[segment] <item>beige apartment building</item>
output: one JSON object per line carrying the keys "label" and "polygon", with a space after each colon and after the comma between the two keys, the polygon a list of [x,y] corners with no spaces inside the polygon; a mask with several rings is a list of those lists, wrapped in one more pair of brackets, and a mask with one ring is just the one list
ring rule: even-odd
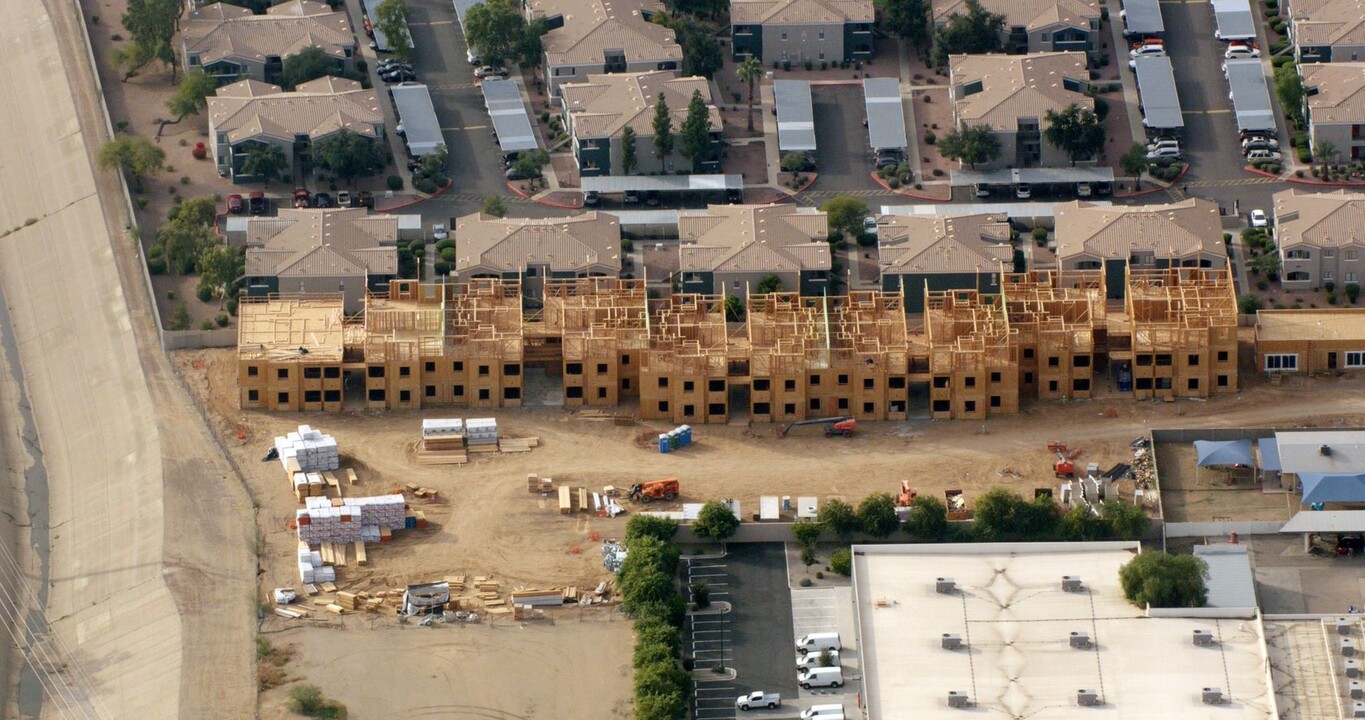
{"label": "beige apartment building", "polygon": [[884,216],[878,219],[879,260],[882,290],[895,291],[904,288],[907,312],[923,311],[925,291],[976,290],[985,293],[999,293],[1001,272],[1012,269],[1011,228],[1007,217],[980,214],[963,216]]}
{"label": "beige apartment building", "polygon": [[1298,63],[1341,62],[1365,61],[1365,0],[1289,0],[1283,14],[1289,18],[1289,34],[1295,48]]}
{"label": "beige apartment building", "polygon": [[874,3],[870,0],[734,0],[730,3],[732,47],[732,56],[736,61],[752,55],[769,64],[787,62],[794,64],[867,60],[873,56]]}
{"label": "beige apartment building", "polygon": [[[659,96],[664,96],[676,134],[685,119],[693,92],[699,92],[707,105],[712,131],[712,140],[717,159],[722,132],[722,118],[712,99],[710,83],[703,77],[678,77],[672,70],[638,73],[602,74],[586,76],[579,82],[566,83],[561,88],[565,126],[572,139],[574,156],[582,177],[635,174],[645,175],[692,169],[692,161],[675,150],[667,159],[668,168],[654,146],[653,123]],[[622,134],[628,126],[635,132],[635,166],[628,171],[623,164]],[[719,172],[719,159],[702,168],[703,172]]]}
{"label": "beige apartment building", "polygon": [[710,205],[706,210],[680,210],[678,219],[680,291],[687,293],[744,296],[758,293],[759,284],[769,275],[775,275],[781,283],[776,291],[797,292],[802,295],[819,296],[830,292],[830,274],[832,259],[827,239],[829,234],[827,214],[823,212],[801,212],[792,205]]}
{"label": "beige apartment building", "polygon": [[[1093,111],[1095,101],[1085,93],[1089,87],[1089,73],[1086,54],[1081,52],[1048,52],[1023,55],[956,55],[949,58],[951,90],[955,126],[987,125],[994,130],[1000,142],[1000,156],[994,161],[977,165],[975,169],[1070,166],[1071,162],[1066,152],[1047,143],[1042,136],[1047,111],[1061,112],[1073,104]],[[1092,159],[1080,164],[1094,164]]]}
{"label": "beige apartment building", "polygon": [[477,213],[458,218],[455,229],[456,255],[454,274],[460,283],[486,278],[518,280],[527,297],[542,297],[547,279],[562,278],[617,277],[621,270],[621,238],[620,223],[616,216],[600,212],[589,212],[580,215],[548,218],[503,218]]}
{"label": "beige apartment building", "polygon": [[1365,62],[1303,64],[1300,69],[1306,94],[1304,98],[1305,116],[1309,125],[1310,147],[1316,148],[1328,143],[1336,149],[1336,155],[1327,161],[1350,162],[1365,158]]}
{"label": "beige apartment building", "polygon": [[1360,284],[1365,271],[1365,193],[1341,191],[1326,193],[1312,193],[1292,188],[1274,195],[1275,237],[1281,260],[1281,284],[1286,289],[1318,289],[1330,282],[1340,289],[1349,284]]}
{"label": "beige apartment building", "polygon": [[[982,0],[980,5],[988,12],[1005,16],[1005,25],[1002,38],[1008,51],[1033,53],[1062,51],[1080,51],[1096,57],[1101,47],[1100,36],[1101,11],[1097,0]],[[932,5],[933,24],[936,28],[946,26],[950,15],[967,15],[966,0],[933,0]]]}
{"label": "beige apartment building", "polygon": [[339,74],[353,70],[357,43],[346,12],[332,10],[328,5],[310,0],[291,0],[268,8],[264,15],[256,15],[248,8],[216,2],[193,10],[180,22],[180,48],[185,68],[201,70],[223,84],[249,79],[270,83],[277,81],[284,59],[311,47],[317,47],[336,61],[336,70]]}
{"label": "beige apartment building", "polygon": [[590,75],[632,72],[664,71],[680,72],[683,54],[673,30],[652,22],[654,15],[663,10],[662,6],[645,0],[528,0],[525,7],[528,19],[545,19],[550,30],[541,38],[545,59],[544,71],[546,85],[552,95],[558,95],[563,83],[581,81]]}

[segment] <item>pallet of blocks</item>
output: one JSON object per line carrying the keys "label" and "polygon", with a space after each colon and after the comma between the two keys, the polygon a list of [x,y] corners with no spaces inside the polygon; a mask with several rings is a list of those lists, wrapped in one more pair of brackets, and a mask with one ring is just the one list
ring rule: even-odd
{"label": "pallet of blocks", "polygon": [[509,599],[515,605],[538,606],[559,606],[563,604],[563,591],[556,589],[543,590],[531,589],[518,589],[509,594]]}
{"label": "pallet of blocks", "polygon": [[423,419],[421,437],[417,454],[419,465],[463,464],[468,461],[465,443],[466,433],[463,419]]}
{"label": "pallet of blocks", "polygon": [[555,491],[554,481],[550,478],[540,478],[534,474],[528,474],[527,479],[527,488],[529,493],[536,494],[545,494]]}
{"label": "pallet of blocks", "polygon": [[496,418],[470,418],[465,423],[467,452],[471,453],[486,452],[497,452],[499,448],[499,438]]}
{"label": "pallet of blocks", "polygon": [[[306,425],[300,425],[297,430],[284,436],[277,436],[274,440],[274,447],[280,461],[288,471],[293,467],[305,472],[315,472],[335,470],[339,468],[339,455],[336,441],[332,436],[324,434]],[[295,461],[291,467],[290,461]]]}

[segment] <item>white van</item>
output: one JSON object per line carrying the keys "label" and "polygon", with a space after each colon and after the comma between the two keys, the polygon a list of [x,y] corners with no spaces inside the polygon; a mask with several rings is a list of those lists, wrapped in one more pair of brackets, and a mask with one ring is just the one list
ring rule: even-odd
{"label": "white van", "polygon": [[802,688],[807,689],[814,687],[839,687],[843,685],[842,671],[840,667],[816,667],[802,671],[798,677],[798,683]]}
{"label": "white van", "polygon": [[[825,651],[820,651],[799,655],[796,659],[797,669],[800,670],[817,667],[821,667],[821,658]],[[836,667],[840,665],[840,660],[838,651],[831,650],[833,666]]]}
{"label": "white van", "polygon": [[840,704],[823,704],[819,705],[815,705],[801,712],[800,716],[801,720],[844,720],[844,707]]}
{"label": "white van", "polygon": [[840,638],[837,632],[824,632],[822,633],[810,633],[796,640],[795,648],[798,653],[817,653],[827,649],[837,651],[841,650]]}

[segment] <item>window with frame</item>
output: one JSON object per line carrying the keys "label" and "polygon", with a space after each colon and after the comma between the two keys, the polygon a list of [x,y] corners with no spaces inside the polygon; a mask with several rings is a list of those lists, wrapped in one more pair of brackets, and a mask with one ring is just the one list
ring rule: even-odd
{"label": "window with frame", "polygon": [[1335,258],[1335,249],[1331,248],[1324,248],[1322,251],[1322,255],[1324,259]]}
{"label": "window with frame", "polygon": [[1347,283],[1356,283],[1358,276],[1356,272],[1348,272],[1344,274],[1346,284]]}
{"label": "window with frame", "polygon": [[1297,354],[1267,354],[1264,361],[1266,371],[1297,371]]}
{"label": "window with frame", "polygon": [[1345,260],[1350,261],[1354,261],[1358,260],[1359,253],[1357,248],[1348,248],[1343,251],[1343,256]]}
{"label": "window with frame", "polygon": [[1365,367],[1365,351],[1347,351],[1345,354],[1345,368],[1360,368]]}

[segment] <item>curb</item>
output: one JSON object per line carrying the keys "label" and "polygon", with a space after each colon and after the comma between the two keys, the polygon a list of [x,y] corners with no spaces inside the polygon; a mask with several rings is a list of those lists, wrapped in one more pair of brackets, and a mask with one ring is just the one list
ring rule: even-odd
{"label": "curb", "polygon": [[513,185],[513,181],[508,181],[505,186],[512,192],[518,196],[523,199],[531,199],[531,197],[520,190]]}
{"label": "curb", "polygon": [[1128,199],[1141,197],[1158,192],[1165,191],[1179,183],[1182,178],[1186,175],[1192,165],[1185,163],[1182,170],[1174,179],[1164,186],[1158,186],[1144,190],[1126,194],[1111,196],[1115,199]]}
{"label": "curb", "polygon": [[390,212],[394,210],[404,209],[437,197],[445,193],[449,188],[453,187],[453,179],[448,179],[446,184],[430,195],[423,196],[419,193],[417,199],[398,205],[381,209],[376,205],[374,212]]}
{"label": "curb", "polygon": [[916,194],[891,187],[878,176],[875,170],[869,173],[869,177],[880,186],[889,192],[893,194],[931,202],[944,203],[951,202],[951,197],[948,199],[944,199]]}
{"label": "curb", "polygon": [[809,190],[814,184],[819,177],[819,173],[811,173],[809,181],[799,188],[790,191],[790,195],[794,195]]}
{"label": "curb", "polygon": [[729,602],[723,601],[713,601],[708,609],[686,612],[687,617],[700,617],[729,614],[733,611],[733,607]]}
{"label": "curb", "polygon": [[692,679],[697,682],[708,682],[731,681],[737,678],[736,670],[732,668],[725,668],[725,673],[717,673],[710,669],[695,669],[691,671]]}
{"label": "curb", "polygon": [[581,203],[578,205],[572,205],[557,203],[542,199],[532,199],[534,203],[544,206],[562,209],[575,210],[583,209],[583,205]]}

